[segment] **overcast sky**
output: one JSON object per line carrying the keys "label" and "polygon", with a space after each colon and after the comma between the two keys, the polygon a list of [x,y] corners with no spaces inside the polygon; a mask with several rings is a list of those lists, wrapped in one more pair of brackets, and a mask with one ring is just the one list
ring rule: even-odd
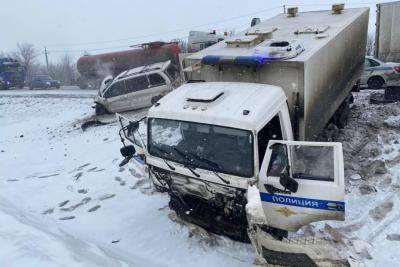
{"label": "overcast sky", "polygon": [[[180,0],[151,1],[119,0],[11,0],[0,0],[0,7],[2,11],[0,17],[0,51],[7,52],[15,50],[17,43],[28,42],[33,44],[42,51],[46,45],[50,52],[49,57],[51,62],[57,61],[60,56],[67,53],[77,59],[85,50],[92,54],[125,49],[130,45],[148,41],[163,40],[169,40],[175,37],[186,39],[190,29],[199,30],[211,30],[242,29],[249,24],[252,17],[268,18],[283,11],[283,4],[299,6],[300,11],[323,9],[329,9],[331,4],[336,1],[327,1],[305,0],[301,1],[233,0],[204,0],[200,1]],[[370,27],[374,26],[376,1],[360,0],[345,1],[347,7],[356,7],[367,6],[371,8],[370,16],[371,20]],[[45,60],[43,54],[39,60]]]}

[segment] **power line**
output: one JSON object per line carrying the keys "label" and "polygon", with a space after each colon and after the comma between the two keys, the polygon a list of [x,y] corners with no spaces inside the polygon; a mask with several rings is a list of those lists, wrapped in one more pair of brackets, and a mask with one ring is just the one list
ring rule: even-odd
{"label": "power line", "polygon": [[210,25],[217,24],[241,18],[246,17],[257,14],[263,13],[268,11],[272,11],[276,9],[281,8],[281,6],[276,6],[271,8],[270,8],[237,16],[217,21],[187,27],[173,30],[150,34],[137,36],[118,39],[101,41],[92,42],[80,43],[71,44],[67,45],[61,44],[55,44],[47,45],[47,47],[64,47],[79,46],[95,44],[102,44],[116,42],[131,40],[144,38],[163,35],[182,31],[189,30],[194,28],[198,28]]}

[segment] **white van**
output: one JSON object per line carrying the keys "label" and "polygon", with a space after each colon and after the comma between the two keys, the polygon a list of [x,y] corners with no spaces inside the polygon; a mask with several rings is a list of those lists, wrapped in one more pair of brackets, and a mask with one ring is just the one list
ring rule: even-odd
{"label": "white van", "polygon": [[139,67],[122,72],[114,78],[111,76],[106,77],[102,83],[98,94],[95,99],[96,106],[95,104],[96,115],[127,111],[149,107],[163,96],[176,87],[179,76],[179,69],[170,62],[172,61],[167,61]]}

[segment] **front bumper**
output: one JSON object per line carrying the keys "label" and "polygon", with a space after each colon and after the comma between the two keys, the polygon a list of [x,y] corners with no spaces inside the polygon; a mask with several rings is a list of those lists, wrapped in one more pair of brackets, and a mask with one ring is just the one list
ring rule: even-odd
{"label": "front bumper", "polygon": [[400,73],[394,72],[386,73],[385,78],[386,82],[385,85],[388,86],[400,86]]}

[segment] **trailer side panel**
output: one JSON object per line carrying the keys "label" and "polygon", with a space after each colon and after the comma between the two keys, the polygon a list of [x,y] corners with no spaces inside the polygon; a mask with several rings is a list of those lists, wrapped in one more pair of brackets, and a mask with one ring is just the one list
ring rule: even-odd
{"label": "trailer side panel", "polygon": [[377,4],[377,11],[376,34],[376,39],[375,56],[383,61],[389,61],[396,62],[400,61],[400,1],[387,3]]}
{"label": "trailer side panel", "polygon": [[365,56],[369,14],[368,9],[365,12],[327,43],[324,48],[317,51],[305,64],[304,118],[305,122],[300,129],[300,139],[313,140],[319,134],[341,104],[343,102],[362,73]]}

